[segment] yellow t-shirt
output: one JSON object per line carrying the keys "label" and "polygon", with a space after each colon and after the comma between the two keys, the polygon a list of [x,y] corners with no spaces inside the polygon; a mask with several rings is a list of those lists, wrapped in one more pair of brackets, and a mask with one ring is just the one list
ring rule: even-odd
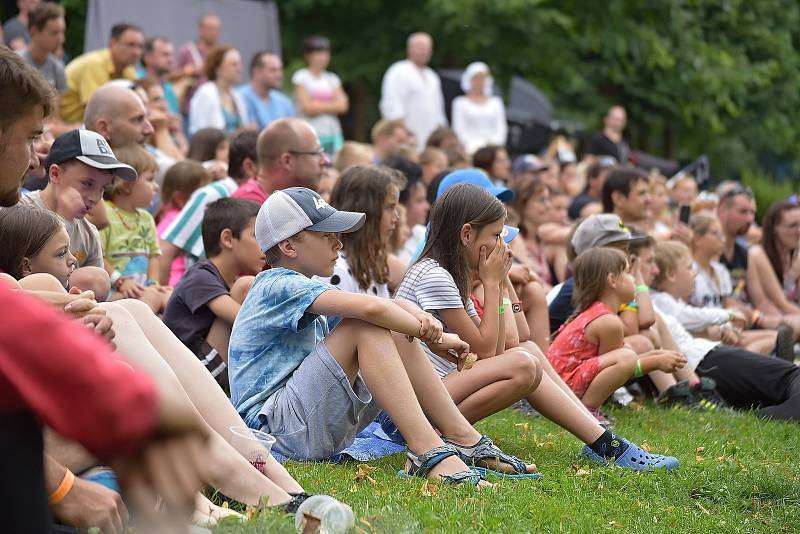
{"label": "yellow t-shirt", "polygon": [[76,58],[66,66],[65,71],[67,90],[62,96],[60,102],[60,110],[63,120],[67,122],[82,122],[86,105],[96,89],[113,79],[124,79],[133,80],[137,78],[134,66],[127,66],[120,74],[115,71],[109,48],[86,53]]}

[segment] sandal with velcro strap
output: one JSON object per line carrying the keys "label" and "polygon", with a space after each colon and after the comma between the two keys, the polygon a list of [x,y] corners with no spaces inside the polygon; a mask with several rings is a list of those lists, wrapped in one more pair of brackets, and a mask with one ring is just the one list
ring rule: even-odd
{"label": "sandal with velcro strap", "polygon": [[[403,478],[418,477],[427,478],[433,468],[448,457],[455,456],[459,456],[458,450],[452,445],[445,444],[445,445],[433,448],[422,454],[418,455],[409,450],[406,454],[411,463],[408,471],[400,470],[397,474]],[[474,469],[469,470],[455,473],[451,475],[439,475],[442,481],[449,484],[463,484],[468,483],[476,487],[481,481],[481,475]]]}
{"label": "sandal with velcro strap", "polygon": [[[506,453],[496,446],[488,436],[483,435],[475,445],[469,446],[457,444],[445,438],[445,442],[455,447],[463,461],[477,471],[484,479],[488,473],[501,478],[514,479],[543,479],[543,474],[538,472],[532,473],[527,473],[527,466],[524,461],[515,456]],[[488,459],[504,463],[512,467],[513,472],[509,473],[478,465],[479,462],[484,462]]]}

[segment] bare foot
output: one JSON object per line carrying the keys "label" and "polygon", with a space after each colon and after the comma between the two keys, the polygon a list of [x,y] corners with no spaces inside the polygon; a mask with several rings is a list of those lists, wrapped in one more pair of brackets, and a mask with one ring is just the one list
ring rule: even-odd
{"label": "bare foot", "polygon": [[192,524],[199,526],[214,526],[222,519],[226,517],[236,517],[243,521],[246,520],[244,516],[236,511],[218,506],[213,503],[201,494],[197,494],[195,505],[195,510],[192,516]]}

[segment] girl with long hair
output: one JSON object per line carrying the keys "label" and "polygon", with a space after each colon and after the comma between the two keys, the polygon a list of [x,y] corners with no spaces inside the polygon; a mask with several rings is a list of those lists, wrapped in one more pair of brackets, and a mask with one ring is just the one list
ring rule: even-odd
{"label": "girl with long hair", "polygon": [[[583,454],[603,464],[613,456],[619,466],[638,469],[677,465],[677,460],[648,454],[602,427],[552,368],[535,343],[525,341],[513,346],[506,337],[515,335],[515,328],[524,328],[524,320],[518,321],[523,309],[516,299],[507,274],[511,265],[511,252],[503,237],[511,231],[505,226],[506,212],[501,202],[486,190],[471,184],[460,183],[451,187],[438,199],[432,210],[426,244],[419,259],[408,271],[395,297],[409,300],[441,321],[445,331],[454,333],[467,342],[479,358],[469,373],[456,372],[455,364],[425,348],[426,352],[457,405],[468,420],[476,422],[525,398],[544,416],[568,430],[586,444]],[[484,314],[480,320],[470,297],[474,286],[479,284],[482,288]]]}

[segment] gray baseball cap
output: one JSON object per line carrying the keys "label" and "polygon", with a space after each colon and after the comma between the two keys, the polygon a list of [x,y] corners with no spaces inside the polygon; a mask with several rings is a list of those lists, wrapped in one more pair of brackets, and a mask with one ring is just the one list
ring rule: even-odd
{"label": "gray baseball cap", "polygon": [[602,247],[614,243],[639,241],[647,239],[647,236],[633,236],[631,232],[617,215],[611,214],[596,214],[588,217],[581,222],[574,232],[571,242],[577,256],[593,247]]}
{"label": "gray baseball cap", "polygon": [[51,165],[63,163],[70,160],[75,159],[94,168],[111,171],[125,181],[134,182],[137,178],[137,173],[134,168],[117,160],[107,141],[97,133],[93,131],[76,129],[63,134],[54,141],[44,165],[47,173]]}
{"label": "gray baseball cap", "polygon": [[255,227],[256,238],[261,250],[265,252],[284,240],[289,238],[304,230],[319,232],[348,233],[358,230],[364,223],[366,217],[364,213],[335,210],[315,192],[309,189],[300,187],[293,187],[273,192],[262,205],[257,216]]}

